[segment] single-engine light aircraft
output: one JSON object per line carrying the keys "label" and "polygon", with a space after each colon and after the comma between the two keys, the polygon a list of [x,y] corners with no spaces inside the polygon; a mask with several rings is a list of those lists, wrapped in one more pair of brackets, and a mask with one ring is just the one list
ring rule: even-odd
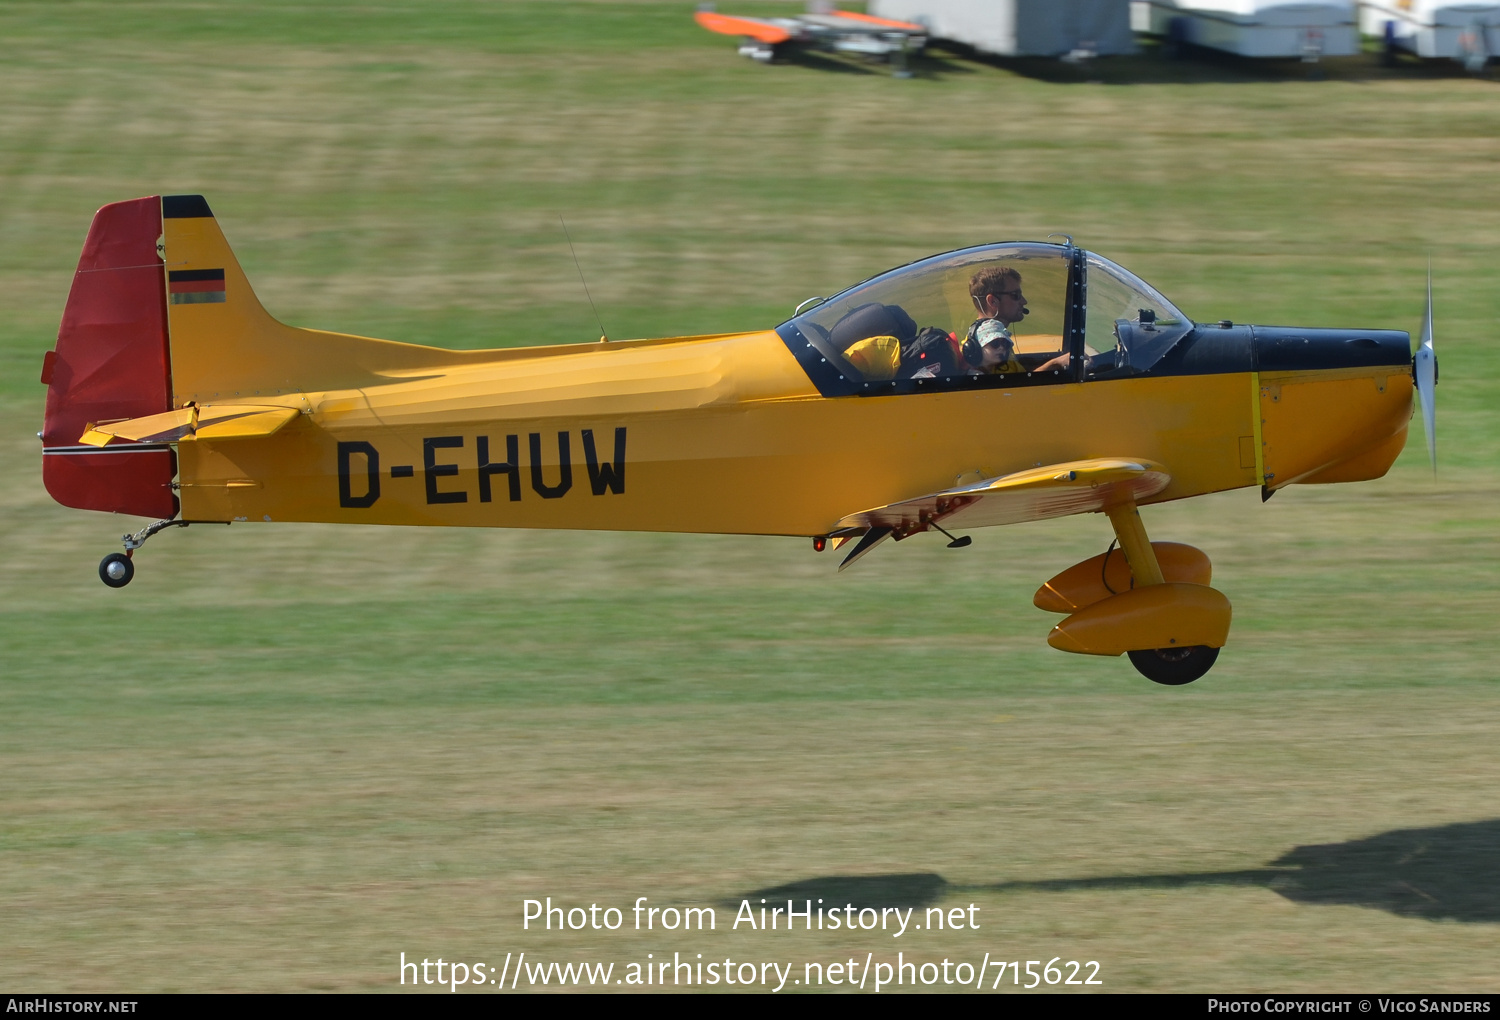
{"label": "single-engine light aircraft", "polygon": [[845,547],[841,570],[882,544],[915,536],[977,528],[1090,512],[1106,514],[1119,546],[1060,572],[1035,593],[1036,606],[1063,615],[1047,642],[1067,652],[1130,657],[1142,674],[1162,684],[1188,683],[1206,673],[1229,636],[1230,602],[1212,586],[1209,557],[1188,545],[1149,541],[1138,507],[1252,485],[1265,497],[1290,484],[1369,480],[1385,473],[1405,444],[1416,386],[1422,398],[1430,455],[1434,455],[1430,273],[1422,343],[1414,356],[1408,332],[1196,324],[1151,286],[1111,260],[1064,242],[993,243],[934,256],[882,274],[830,298],[808,299],[778,328],[743,333],[491,350],[450,350],[285,326],[262,308],[202,196],[166,196],[108,204],[95,215],[42,381],[49,387],[42,440],[44,485],[62,505],[155,518],[100,563],[100,579],[115,588],[131,582],[134,551],[163,528],[206,522],[313,522],[719,533],[810,537],[816,550]]}

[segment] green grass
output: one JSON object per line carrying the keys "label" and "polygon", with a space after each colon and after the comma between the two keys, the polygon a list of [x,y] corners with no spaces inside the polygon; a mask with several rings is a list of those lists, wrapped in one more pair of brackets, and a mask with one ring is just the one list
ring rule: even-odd
{"label": "green grass", "polygon": [[[1500,550],[1500,300],[1500,115],[1495,84],[1434,68],[1335,60],[1315,82],[1299,66],[1129,57],[1083,71],[935,51],[907,82],[834,57],[761,68],[691,23],[691,3],[124,3],[0,3],[0,436],[0,775],[0,982],[36,990],[391,989],[399,954],[500,962],[505,952],[624,962],[655,952],[821,962],[871,952],[929,959],[1099,959],[1108,990],[1497,989],[1500,945],[1495,567]],[[1247,490],[1147,511],[1152,535],[1200,545],[1236,609],[1232,641],[1208,678],[1180,691],[1146,684],[1123,661],[1056,654],[1029,594],[1049,575],[1103,547],[1108,529],[1094,517],[980,533],[962,554],[921,539],[880,551],[843,576],[800,543],[770,539],[274,526],[196,527],[153,539],[128,590],[104,590],[92,569],[130,522],[56,507],[42,491],[35,441],[44,392],[38,382],[91,211],[107,201],[164,191],[205,193],[268,308],[294,323],[454,347],[591,340],[598,332],[557,219],[565,216],[608,334],[622,338],[774,325],[800,300],[940,249],[1060,231],[1136,270],[1200,319],[1416,329],[1431,250],[1442,366],[1439,479],[1428,473],[1419,432],[1388,479],[1353,486],[1293,487],[1264,506]],[[981,904],[981,932],[650,935],[521,931],[520,900],[718,905],[754,891],[825,878],[810,888],[882,902]]]}

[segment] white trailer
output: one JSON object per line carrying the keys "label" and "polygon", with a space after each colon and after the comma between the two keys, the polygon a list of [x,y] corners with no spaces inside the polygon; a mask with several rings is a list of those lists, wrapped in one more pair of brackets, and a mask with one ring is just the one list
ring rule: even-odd
{"label": "white trailer", "polygon": [[1132,4],[1132,20],[1137,30],[1166,36],[1174,40],[1254,58],[1276,58],[1299,57],[1312,60],[1324,56],[1350,56],[1361,52],[1353,0],[1170,0],[1138,1]]}
{"label": "white trailer", "polygon": [[1395,46],[1426,58],[1449,58],[1482,66],[1488,58],[1500,56],[1500,2],[1453,2],[1449,0],[1366,0],[1361,7],[1361,28],[1365,34],[1389,39]]}
{"label": "white trailer", "polygon": [[868,14],[926,25],[931,37],[963,43],[979,51],[1000,56],[1083,56],[1128,54],[1137,51],[1130,25],[1128,0],[868,0]]}

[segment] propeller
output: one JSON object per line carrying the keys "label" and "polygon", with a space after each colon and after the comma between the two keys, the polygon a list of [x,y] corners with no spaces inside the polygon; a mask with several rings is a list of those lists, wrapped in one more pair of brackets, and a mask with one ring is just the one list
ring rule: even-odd
{"label": "propeller", "polygon": [[1421,403],[1429,460],[1436,474],[1435,410],[1435,387],[1437,380],[1437,363],[1433,342],[1433,317],[1431,259],[1429,255],[1426,306],[1422,325],[1420,344],[1414,358],[1413,373]]}

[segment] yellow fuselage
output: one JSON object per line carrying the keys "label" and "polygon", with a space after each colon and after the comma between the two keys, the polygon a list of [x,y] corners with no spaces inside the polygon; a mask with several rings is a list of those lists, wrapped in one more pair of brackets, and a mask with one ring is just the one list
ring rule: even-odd
{"label": "yellow fuselage", "polygon": [[184,519],[207,521],[250,520],[807,535],[826,534],[844,515],[950,487],[960,478],[991,477],[1045,464],[1124,454],[1166,464],[1172,481],[1151,503],[1244,486],[1379,476],[1400,451],[1412,404],[1410,375],[1392,367],[1149,377],[950,393],[828,398],[820,396],[776,332],[729,336],[497,351],[490,360],[399,369],[378,384],[354,389],[275,394],[182,394],[183,399],[230,398],[300,407],[304,413],[275,435],[257,439],[181,441],[179,470]]}
{"label": "yellow fuselage", "polygon": [[1044,465],[1102,457],[1143,458],[1164,465],[1172,480],[1151,502],[1240,487],[1377,477],[1400,451],[1412,405],[1409,365],[1272,372],[1229,371],[876,396],[822,396],[778,332],[484,351],[453,351],[288,327],[261,307],[214,219],[204,213],[162,220],[166,265],[221,276],[219,301],[172,300],[169,313],[173,407],[230,402],[299,408],[302,414],[271,436],[222,440],[188,436],[177,443],[183,519],[823,535],[845,516],[976,480]]}

